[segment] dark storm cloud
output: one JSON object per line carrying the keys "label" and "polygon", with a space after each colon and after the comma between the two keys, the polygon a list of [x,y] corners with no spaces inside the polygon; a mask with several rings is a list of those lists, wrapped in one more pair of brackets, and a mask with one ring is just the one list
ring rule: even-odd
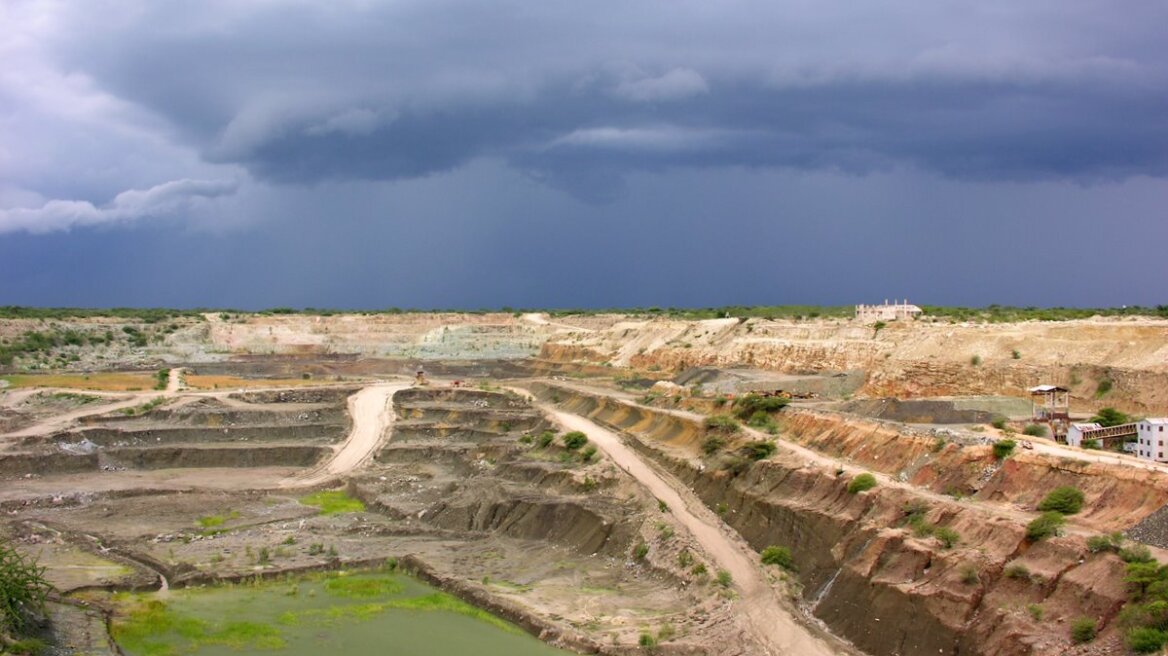
{"label": "dark storm cloud", "polygon": [[[924,303],[1161,304],[1168,263],[1157,250],[1168,237],[1168,88],[1167,3],[1076,0],[677,1],[461,0],[209,0],[195,3],[170,0],[10,0],[0,10],[0,304],[411,307],[686,305],[741,303],[844,303],[905,295]],[[1122,266],[1094,264],[1092,250],[1125,254]]]}
{"label": "dark storm cloud", "polygon": [[434,2],[248,3],[115,3],[98,15],[80,8],[65,21],[52,48],[59,62],[90,74],[99,86],[164,118],[182,138],[210,162],[242,165],[256,178],[297,183],[344,179],[390,180],[430,175],[484,156],[502,158],[537,177],[588,194],[588,188],[611,186],[629,171],[736,165],[868,172],[901,164],[970,179],[1111,179],[1168,173],[1168,101],[1161,27],[1168,19],[1163,3],[1130,3],[1120,17],[1113,4],[1100,2],[936,3],[945,7],[893,0],[862,7],[796,3],[506,2],[488,4],[446,0]]}

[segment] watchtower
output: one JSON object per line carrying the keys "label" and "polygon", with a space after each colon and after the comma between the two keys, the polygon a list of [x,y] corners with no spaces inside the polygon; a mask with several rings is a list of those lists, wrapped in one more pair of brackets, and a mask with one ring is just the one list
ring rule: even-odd
{"label": "watchtower", "polygon": [[1050,425],[1052,434],[1058,442],[1065,441],[1069,425],[1069,389],[1054,385],[1039,385],[1028,390],[1032,400],[1032,421],[1036,423],[1046,423]]}

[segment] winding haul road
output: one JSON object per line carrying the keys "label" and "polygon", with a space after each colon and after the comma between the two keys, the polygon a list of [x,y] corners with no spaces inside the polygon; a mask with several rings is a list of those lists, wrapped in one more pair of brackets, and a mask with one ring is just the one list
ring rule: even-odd
{"label": "winding haul road", "polygon": [[714,513],[710,510],[681,482],[649,465],[616,434],[586,418],[559,410],[547,404],[538,404],[541,409],[568,430],[578,430],[586,433],[591,441],[660,500],[668,504],[671,512],[690,532],[718,567],[729,572],[741,597],[739,607],[744,614],[748,629],[770,654],[788,656],[833,656],[842,653],[791,615],[767,580],[755,552],[740,538],[731,535]]}
{"label": "winding haul road", "polygon": [[316,485],[345,474],[368,462],[378,447],[387,439],[395,417],[392,401],[394,393],[409,387],[407,382],[373,384],[348,397],[348,408],[352,421],[352,428],[346,440],[336,448],[333,457],[313,468],[281,481],[281,487],[299,487]]}

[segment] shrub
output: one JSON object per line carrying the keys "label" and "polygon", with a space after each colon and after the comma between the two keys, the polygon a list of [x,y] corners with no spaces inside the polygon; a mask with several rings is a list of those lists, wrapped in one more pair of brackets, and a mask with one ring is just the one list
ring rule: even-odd
{"label": "shrub", "polygon": [[991,422],[992,427],[998,430],[1003,430],[1006,426],[1007,418],[998,416],[1000,417],[994,417]]}
{"label": "shrub", "polygon": [[789,399],[775,396],[767,397],[756,394],[748,394],[736,399],[734,403],[735,413],[740,419],[746,419],[760,412],[767,414],[781,410],[789,404]]}
{"label": "shrub", "polygon": [[1027,424],[1023,430],[1023,434],[1035,437],[1045,437],[1047,434],[1047,428],[1039,424]]}
{"label": "shrub", "polygon": [[1027,605],[1027,611],[1035,621],[1041,621],[1044,614],[1044,610],[1041,605],[1036,604],[1032,603]]}
{"label": "shrub", "polygon": [[862,473],[853,478],[849,483],[847,487],[848,494],[856,494],[874,488],[877,484],[875,477],[869,473]]}
{"label": "shrub", "polygon": [[961,567],[960,576],[961,582],[968,585],[972,585],[976,584],[980,581],[979,574],[977,567],[971,564],[967,564]]}
{"label": "shrub", "polygon": [[726,443],[725,439],[716,435],[712,435],[705,439],[702,444],[702,450],[707,455],[712,455],[723,448]]}
{"label": "shrub", "polygon": [[1004,459],[1009,457],[1013,452],[1016,446],[1016,441],[1007,438],[999,440],[994,443],[992,448],[994,457],[998,459]]}
{"label": "shrub", "polygon": [[539,436],[536,441],[539,447],[544,448],[548,447],[554,440],[556,436],[556,432],[551,430],[544,430]]}
{"label": "shrub", "polygon": [[657,646],[657,641],[655,637],[647,632],[641,632],[638,642],[639,646],[650,649]]}
{"label": "shrub", "polygon": [[765,548],[761,553],[761,562],[766,565],[777,565],[788,570],[794,571],[795,567],[790,550],[786,547],[773,545]]}
{"label": "shrub", "polygon": [[934,537],[938,539],[944,548],[951,548],[960,542],[960,535],[953,529],[946,527],[937,527],[933,533]]}
{"label": "shrub", "polygon": [[641,542],[634,547],[632,554],[635,560],[644,560],[650,550],[648,544]]}
{"label": "shrub", "polygon": [[760,410],[752,414],[747,421],[747,424],[752,427],[759,428],[764,428],[773,423],[773,421],[768,413]]}
{"label": "shrub", "polygon": [[1098,535],[1088,538],[1087,543],[1088,550],[1092,553],[1100,553],[1106,551],[1119,551],[1122,545],[1124,538],[1122,533],[1117,532],[1109,535]]}
{"label": "shrub", "polygon": [[693,563],[693,554],[687,549],[682,549],[678,554],[677,558],[679,567],[684,568],[690,567]]}
{"label": "shrub", "polygon": [[1030,572],[1026,566],[1020,563],[1012,563],[1005,568],[1003,573],[1008,578],[1018,580],[1030,580]]}
{"label": "shrub", "polygon": [[744,454],[749,458],[756,461],[764,459],[774,454],[776,450],[776,446],[774,442],[768,441],[752,442],[743,447]]}
{"label": "shrub", "polygon": [[1100,441],[1095,439],[1088,440],[1084,440],[1081,445],[1084,450],[1100,450],[1102,446]]}
{"label": "shrub", "polygon": [[1077,514],[1081,509],[1084,499],[1083,493],[1076,488],[1069,486],[1061,486],[1049,493],[1038,505],[1038,511],[1056,511],[1065,515]]}
{"label": "shrub", "polygon": [[6,542],[0,542],[0,645],[4,644],[3,637],[17,638],[26,636],[45,619],[45,599],[51,587],[44,577],[44,568],[37,565],[34,560],[27,558]]}
{"label": "shrub", "polygon": [[716,576],[716,580],[719,585],[725,588],[729,588],[733,581],[732,576],[727,570],[718,570]]}
{"label": "shrub", "polygon": [[1138,653],[1153,653],[1158,651],[1168,643],[1168,632],[1154,628],[1148,627],[1137,627],[1132,629],[1127,633],[1125,642],[1129,648]]}
{"label": "shrub", "polygon": [[572,431],[564,435],[562,439],[564,446],[569,450],[576,450],[581,448],[588,442],[588,438],[583,432],[577,431]]}
{"label": "shrub", "polygon": [[1019,350],[1015,349],[1011,351],[1011,354],[1013,359],[1017,360],[1021,358],[1021,354]]}
{"label": "shrub", "polygon": [[970,364],[973,366],[977,366],[981,364],[982,360],[980,356],[975,354],[970,359]]}
{"label": "shrub", "polygon": [[744,457],[736,456],[732,456],[723,461],[722,465],[722,469],[728,472],[734,476],[737,476],[745,472],[750,466],[752,461]]}
{"label": "shrub", "polygon": [[1136,544],[1127,548],[1123,548],[1118,551],[1118,555],[1120,559],[1127,563],[1150,563],[1154,560],[1148,547],[1142,544]]}
{"label": "shrub", "polygon": [[709,431],[732,433],[739,431],[739,425],[733,418],[727,415],[714,415],[706,418],[705,423],[705,428]]}
{"label": "shrub", "polygon": [[595,457],[597,453],[597,447],[593,445],[588,445],[590,446],[585,447],[581,453],[581,458],[583,462],[587,463],[592,461]]}
{"label": "shrub", "polygon": [[1054,511],[1047,511],[1027,524],[1026,537],[1032,541],[1038,541],[1053,536],[1058,535],[1062,527],[1065,523],[1065,518],[1061,513]]}
{"label": "shrub", "polygon": [[1071,629],[1071,637],[1074,642],[1079,644],[1092,641],[1096,636],[1096,619],[1085,617],[1077,618],[1072,624]]}
{"label": "shrub", "polygon": [[1106,378],[1099,381],[1097,385],[1095,394],[1096,398],[1100,398],[1111,391],[1113,384],[1111,380]]}

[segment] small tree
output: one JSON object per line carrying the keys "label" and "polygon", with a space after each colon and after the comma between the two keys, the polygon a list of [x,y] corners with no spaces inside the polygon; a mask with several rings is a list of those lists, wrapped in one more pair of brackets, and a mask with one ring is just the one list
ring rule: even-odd
{"label": "small tree", "polygon": [[1056,511],[1065,515],[1077,514],[1081,509],[1084,499],[1083,493],[1076,488],[1069,486],[1061,486],[1049,493],[1038,505],[1038,511]]}
{"label": "small tree", "polygon": [[562,440],[566,449],[571,450],[576,450],[581,448],[588,442],[588,438],[583,432],[577,431],[572,431],[564,435]]}
{"label": "small tree", "polygon": [[1030,540],[1035,542],[1053,536],[1058,535],[1062,527],[1065,523],[1065,518],[1061,513],[1054,511],[1044,513],[1030,522],[1027,526],[1026,537]]}
{"label": "small tree", "polygon": [[1104,427],[1110,427],[1132,422],[1132,418],[1117,409],[1110,407],[1100,408],[1097,414],[1090,419],[1091,422],[1099,424]]}
{"label": "small tree", "polygon": [[21,638],[26,637],[46,619],[45,606],[46,597],[51,587],[44,577],[44,568],[37,565],[35,561],[22,555],[9,543],[0,541],[0,650]]}
{"label": "small tree", "polygon": [[1084,643],[1092,641],[1096,636],[1096,619],[1085,617],[1081,617],[1073,622],[1071,629],[1071,634],[1072,640],[1076,643]]}
{"label": "small tree", "polygon": [[761,563],[768,565],[777,565],[788,570],[794,571],[795,567],[790,550],[786,547],[773,545],[765,548],[761,553]]}

